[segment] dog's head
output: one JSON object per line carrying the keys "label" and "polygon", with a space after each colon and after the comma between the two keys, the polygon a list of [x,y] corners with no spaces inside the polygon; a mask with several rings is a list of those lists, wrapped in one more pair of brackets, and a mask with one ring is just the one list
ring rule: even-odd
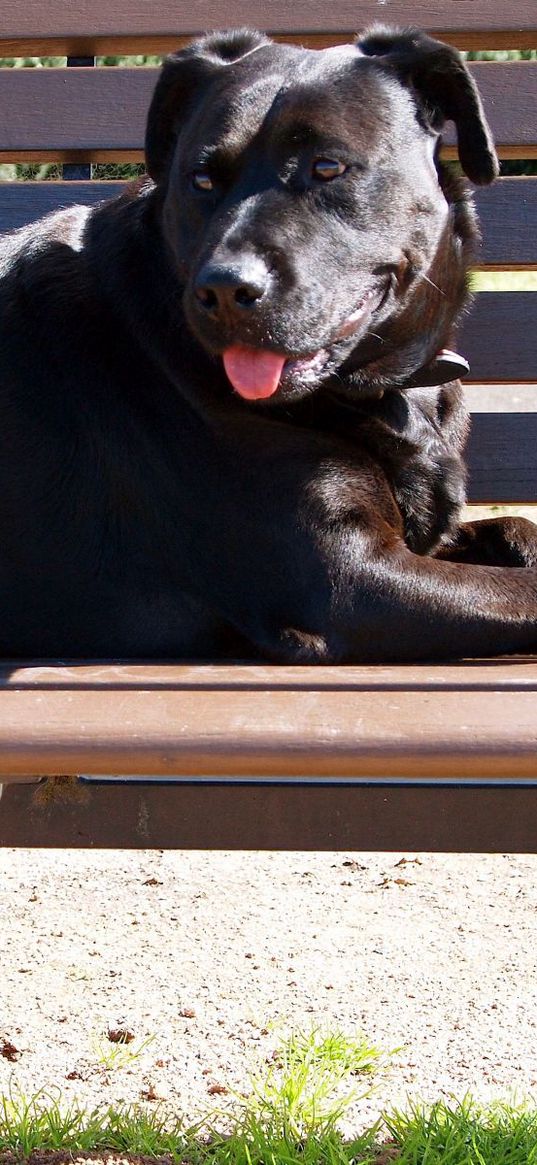
{"label": "dog's head", "polygon": [[184,287],[184,306],[189,326],[207,352],[222,357],[230,383],[246,400],[293,400],[332,380],[352,390],[403,382],[447,341],[465,295],[465,279],[476,231],[464,184],[445,176],[438,160],[439,137],[446,118],[456,122],[461,166],[474,183],[488,183],[496,176],[498,164],[475,84],[457,51],[420,33],[378,29],[366,33],[356,44],[316,51],[273,42],[250,31],[209,35],[166,60],[150,109],[146,143],[148,168],[159,192],[164,236],[179,281]]}

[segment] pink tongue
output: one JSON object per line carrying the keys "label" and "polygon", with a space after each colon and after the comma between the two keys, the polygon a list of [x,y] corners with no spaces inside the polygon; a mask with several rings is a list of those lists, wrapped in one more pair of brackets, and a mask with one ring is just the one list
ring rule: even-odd
{"label": "pink tongue", "polygon": [[226,373],[233,387],[243,398],[251,400],[268,398],[277,391],[286,357],[273,352],[235,345],[227,349],[223,354],[223,361]]}

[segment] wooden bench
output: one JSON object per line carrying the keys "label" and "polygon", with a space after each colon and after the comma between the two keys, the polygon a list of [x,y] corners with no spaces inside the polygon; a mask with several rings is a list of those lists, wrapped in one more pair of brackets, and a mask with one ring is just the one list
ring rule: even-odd
{"label": "wooden bench", "polygon": [[[0,841],[3,845],[537,851],[537,661],[510,658],[435,665],[321,668],[228,665],[20,664],[6,661],[0,673]],[[4,2],[0,19],[1,56],[68,55],[67,68],[0,68],[0,162],[53,161],[63,164],[63,181],[1,184],[0,227],[9,230],[63,204],[97,201],[119,190],[118,184],[89,180],[92,162],[141,160],[145,112],[155,78],[155,69],[94,67],[99,54],[164,53],[200,29],[248,24],[316,47],[350,39],[357,28],[378,19],[421,26],[465,49],[532,48],[537,44],[535,0],[445,0],[440,6],[429,2],[322,0],[198,0],[195,6],[175,0],[115,0],[75,6],[63,0]],[[483,292],[463,328],[459,347],[470,358],[474,383],[520,384],[519,398],[528,400],[537,365],[537,294]],[[472,503],[523,503],[537,500],[537,412],[476,413],[469,450]],[[537,267],[537,177],[505,177],[492,189],[476,194],[484,230],[483,267],[497,270]],[[537,60],[478,62],[473,67],[503,159],[536,159]],[[83,782],[21,783],[28,776],[86,774]],[[454,157],[454,139],[446,135],[446,154]]]}

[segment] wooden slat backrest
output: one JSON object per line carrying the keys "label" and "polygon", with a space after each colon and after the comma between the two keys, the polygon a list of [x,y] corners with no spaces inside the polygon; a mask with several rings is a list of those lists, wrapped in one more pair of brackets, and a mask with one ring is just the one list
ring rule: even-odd
{"label": "wooden slat backrest", "polygon": [[254,0],[200,0],[188,4],[172,0],[113,0],[78,0],[77,5],[64,0],[25,0],[3,0],[0,22],[0,37],[7,49],[6,55],[25,55],[30,43],[36,55],[53,52],[70,54],[139,51],[166,52],[182,36],[189,36],[201,30],[247,25],[262,28],[274,34],[334,40],[347,40],[360,27],[378,21],[419,26],[456,43],[462,48],[535,48],[535,0],[494,0],[416,0],[394,0],[388,5],[381,0],[338,0],[329,4],[322,0]]}
{"label": "wooden slat backrest", "polygon": [[[475,195],[483,236],[483,245],[480,256],[479,268],[494,269],[537,269],[537,180],[530,177],[503,178],[490,187],[477,190]],[[5,231],[16,229],[51,211],[81,203],[91,205],[120,194],[128,184],[124,182],[94,180],[89,182],[37,181],[0,183],[0,228]]]}
{"label": "wooden slat backrest", "polygon": [[[0,155],[6,160],[107,160],[111,157],[132,161],[142,161],[146,113],[156,79],[156,70],[152,68],[105,68],[90,69],[0,69],[0,104],[3,114],[0,130]],[[537,66],[536,62],[476,63],[472,66],[501,156],[507,158],[537,156],[537,138],[534,112],[537,105]],[[454,130],[450,123],[445,129],[446,155],[456,156]]]}

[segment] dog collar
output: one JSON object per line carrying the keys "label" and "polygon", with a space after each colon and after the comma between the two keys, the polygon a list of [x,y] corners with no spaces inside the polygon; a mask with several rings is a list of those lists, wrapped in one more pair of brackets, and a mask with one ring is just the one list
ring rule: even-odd
{"label": "dog collar", "polygon": [[427,387],[438,386],[464,377],[470,372],[470,366],[467,360],[459,354],[448,349],[441,349],[431,361],[417,370],[406,383],[404,387]]}

